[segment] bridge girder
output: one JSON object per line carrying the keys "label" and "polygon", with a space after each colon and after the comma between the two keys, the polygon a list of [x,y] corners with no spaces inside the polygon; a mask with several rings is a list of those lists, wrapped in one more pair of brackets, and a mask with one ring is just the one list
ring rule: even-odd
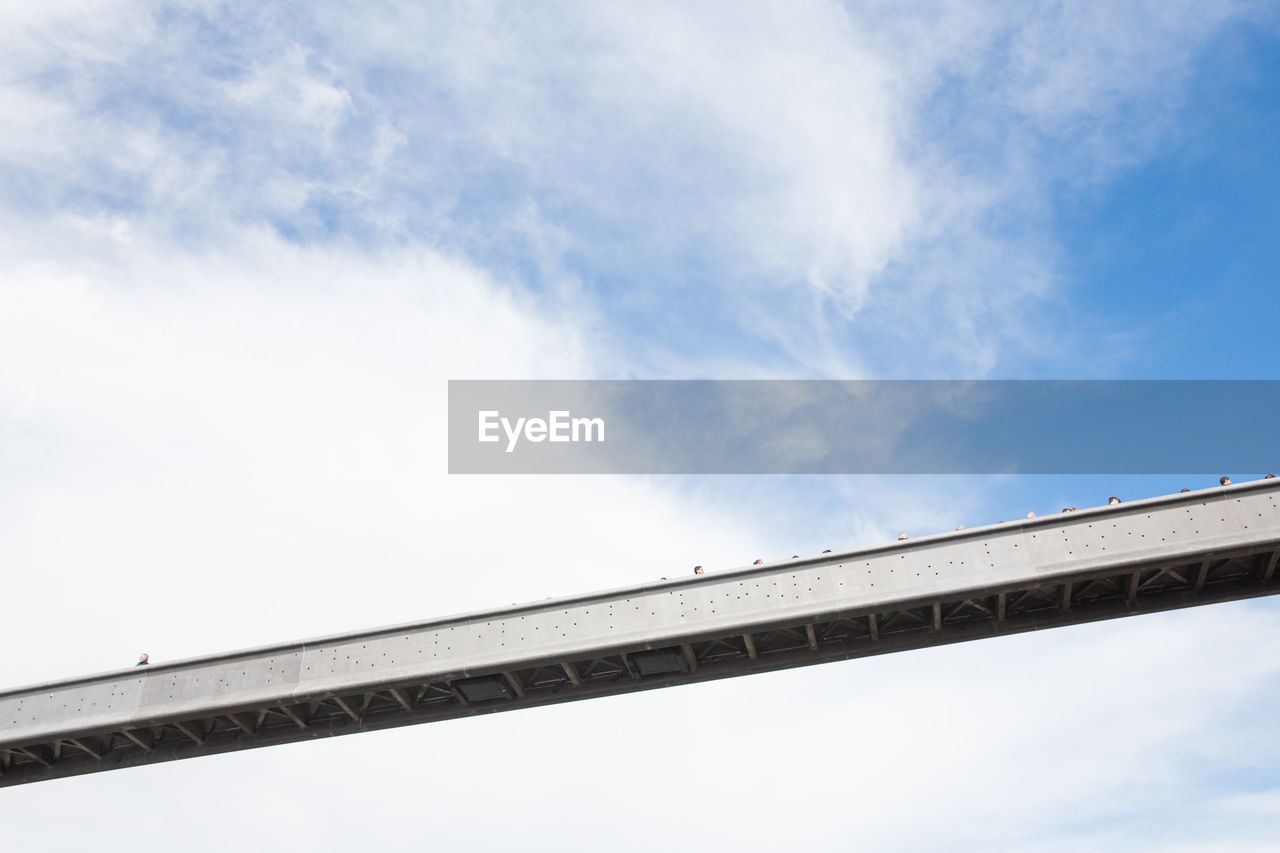
{"label": "bridge girder", "polygon": [[1269,480],[952,533],[874,547],[460,616],[111,673],[0,692],[0,786],[291,742],[684,684],[1270,594],[1280,592],[1280,486]]}

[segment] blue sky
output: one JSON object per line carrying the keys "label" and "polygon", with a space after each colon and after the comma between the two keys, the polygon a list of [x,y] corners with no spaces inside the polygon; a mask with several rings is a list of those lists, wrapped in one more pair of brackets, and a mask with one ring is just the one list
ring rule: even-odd
{"label": "blue sky", "polygon": [[[101,3],[85,0],[0,9],[0,561],[4,577],[0,683],[12,685],[112,668],[146,650],[167,659],[635,582],[699,563],[718,568],[1046,511],[1211,485],[1217,472],[1165,477],[451,479],[445,474],[444,383],[452,378],[1276,378],[1280,199],[1280,13],[1261,2],[996,3],[372,4]],[[538,711],[75,779],[6,792],[0,804],[8,836],[49,850],[48,823],[73,797],[87,827],[147,804],[142,846],[159,849],[232,784],[252,804],[237,824],[215,827],[191,849],[305,841],[320,849],[405,838],[427,801],[444,840],[462,849],[516,842],[515,829],[564,810],[546,771],[600,833],[619,801],[676,815],[662,837],[674,849],[812,844],[849,846],[845,810],[855,801],[858,836],[872,849],[990,849],[998,819],[1001,848],[1267,849],[1280,815],[1279,745],[1257,708],[1274,707],[1280,670],[1264,651],[1280,639],[1280,610],[1253,602]],[[579,743],[584,730],[632,733],[632,753],[579,749],[572,770],[551,744]],[[456,768],[448,782],[406,771],[395,750]],[[367,782],[357,792],[308,783],[334,766]],[[518,840],[560,850],[581,840],[539,828]],[[475,766],[486,750],[511,759],[501,782]],[[698,807],[659,795],[681,784],[704,795]],[[913,801],[933,802],[938,826],[921,828]],[[755,799],[724,782],[758,777]],[[805,797],[778,779],[812,779]],[[491,820],[495,789],[510,820]]]}

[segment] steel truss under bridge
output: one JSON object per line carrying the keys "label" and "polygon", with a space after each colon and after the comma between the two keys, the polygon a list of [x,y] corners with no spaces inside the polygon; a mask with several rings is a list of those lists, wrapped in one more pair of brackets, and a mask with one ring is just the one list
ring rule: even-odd
{"label": "steel truss under bridge", "polygon": [[291,742],[657,688],[1270,594],[1280,591],[1280,481],[1265,480],[759,566],[428,621],[157,665],[0,692],[0,786]]}

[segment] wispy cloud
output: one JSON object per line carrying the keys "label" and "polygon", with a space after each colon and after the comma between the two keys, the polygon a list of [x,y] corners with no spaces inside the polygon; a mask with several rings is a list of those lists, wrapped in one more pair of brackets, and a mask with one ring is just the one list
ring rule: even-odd
{"label": "wispy cloud", "polygon": [[[589,281],[592,293],[630,307],[607,318],[641,363],[661,372],[678,340],[651,331],[677,303],[685,316],[669,326],[679,336],[711,329],[714,345],[681,339],[694,372],[715,366],[724,331],[762,344],[754,363],[794,375],[982,374],[1068,334],[1053,322],[1062,281],[1053,237],[1052,192],[1102,181],[1175,133],[1181,86],[1205,47],[1228,23],[1263,14],[1248,4],[1136,4],[1103,10],[1048,3],[1006,11],[961,4],[843,6],[809,2],[742,9],[727,4],[531,8],[506,4],[408,9],[387,5],[353,18],[336,6],[291,13],[216,5],[133,10],[129,29],[67,7],[18,20],[7,39],[7,155],[12,203],[119,209],[190,237],[232,222],[269,225],[295,240],[428,241],[525,274],[537,288]],[[542,269],[528,270],[526,258],[548,249],[529,228],[530,215],[563,237]]]}
{"label": "wispy cloud", "polygon": [[[14,3],[0,9],[0,505],[7,684],[115,666],[146,647],[160,659],[626,583],[703,564],[719,567],[992,519],[982,487],[952,482],[448,479],[444,474],[444,380],[462,377],[980,375],[1072,349],[1058,316],[1070,292],[1054,230],[1055,193],[1089,193],[1180,134],[1180,87],[1223,31],[1274,14],[1252,4],[1027,5],[814,3],[781,4],[329,5]],[[661,815],[674,848],[868,845],[882,849],[1109,846],[1251,844],[1274,826],[1271,723],[1252,713],[1275,693],[1273,608],[1243,604],[652,694],[90,777],[6,793],[9,839],[38,847],[57,824],[68,841],[149,803],[130,840],[160,846],[199,823],[193,847],[403,844],[432,809],[432,840],[463,847],[522,841],[536,848],[652,847],[652,835],[615,831],[638,815]],[[244,820],[208,824],[208,798],[189,796],[195,778],[202,790],[237,790]],[[1210,816],[1188,840],[1148,834],[1152,824],[1203,805]],[[66,793],[81,792],[82,825],[65,827]],[[549,771],[572,792],[573,808],[547,780]],[[918,820],[923,798],[938,820]]]}

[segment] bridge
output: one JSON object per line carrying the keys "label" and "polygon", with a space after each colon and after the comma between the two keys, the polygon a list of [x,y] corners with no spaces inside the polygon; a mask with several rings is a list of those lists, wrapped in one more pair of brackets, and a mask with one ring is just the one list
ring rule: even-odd
{"label": "bridge", "polygon": [[902,542],[475,613],[137,668],[0,692],[0,787],[164,761],[684,684],[1276,593],[1280,590],[1280,480],[1265,480],[936,535]]}

